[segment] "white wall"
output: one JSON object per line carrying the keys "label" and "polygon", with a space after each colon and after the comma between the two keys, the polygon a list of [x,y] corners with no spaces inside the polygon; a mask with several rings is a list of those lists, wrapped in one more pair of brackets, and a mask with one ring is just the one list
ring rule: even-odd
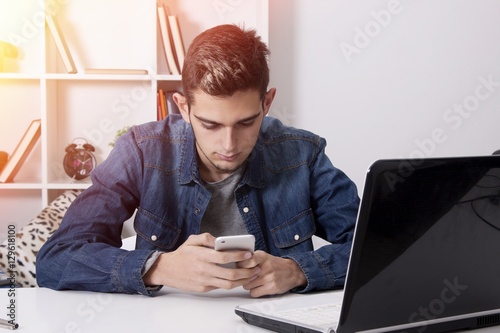
{"label": "white wall", "polygon": [[361,194],[367,168],[375,159],[401,157],[486,155],[500,148],[500,0],[372,0],[368,1],[336,0],[270,0],[271,84],[279,89],[271,114],[294,126],[310,130],[326,138],[328,142],[327,152],[335,165],[345,171],[356,183]]}

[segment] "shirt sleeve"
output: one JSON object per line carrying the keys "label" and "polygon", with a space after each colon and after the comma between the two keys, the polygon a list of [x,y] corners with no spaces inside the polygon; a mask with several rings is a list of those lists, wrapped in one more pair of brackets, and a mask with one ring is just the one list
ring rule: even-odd
{"label": "shirt sleeve", "polygon": [[313,290],[325,290],[344,286],[354,233],[355,224],[359,207],[359,198],[355,184],[340,170],[332,165],[331,161],[326,155],[324,149],[326,143],[323,139],[317,155],[311,166],[310,184],[311,188],[311,204],[316,225],[316,235],[328,241],[328,244],[309,252],[302,252],[286,255],[293,260],[302,268],[307,280],[307,285],[302,288],[298,288],[292,291],[299,292],[307,292]]}
{"label": "shirt sleeve", "polygon": [[123,223],[131,217],[139,203],[142,184],[142,155],[133,137],[131,130],[118,139],[109,157],[94,169],[91,175],[93,184],[75,199],[67,211],[59,228],[42,247],[37,256],[37,281],[39,286],[60,290],[66,289],[124,293],[137,293],[151,296],[154,292],[145,286],[142,277],[144,268],[155,251],[151,249],[137,249],[130,251],[121,248],[122,243],[121,234]]}

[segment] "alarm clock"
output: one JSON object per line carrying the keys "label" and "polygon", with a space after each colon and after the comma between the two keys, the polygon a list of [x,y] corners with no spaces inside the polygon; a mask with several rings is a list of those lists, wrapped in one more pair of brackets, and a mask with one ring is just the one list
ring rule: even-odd
{"label": "alarm clock", "polygon": [[[64,169],[67,175],[73,179],[80,180],[88,177],[96,165],[96,160],[94,154],[95,148],[90,144],[83,138],[75,138],[73,142],[66,147],[65,151],[66,153],[64,157],[63,163]],[[82,143],[74,143],[78,140],[83,141]]]}

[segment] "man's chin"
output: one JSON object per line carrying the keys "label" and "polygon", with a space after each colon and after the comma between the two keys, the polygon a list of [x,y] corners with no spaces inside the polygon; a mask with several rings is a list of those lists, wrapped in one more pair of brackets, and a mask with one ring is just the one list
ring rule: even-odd
{"label": "man's chin", "polygon": [[216,165],[215,165],[217,170],[224,173],[234,173],[241,165],[242,164],[230,163],[224,162],[226,163],[220,163]]}

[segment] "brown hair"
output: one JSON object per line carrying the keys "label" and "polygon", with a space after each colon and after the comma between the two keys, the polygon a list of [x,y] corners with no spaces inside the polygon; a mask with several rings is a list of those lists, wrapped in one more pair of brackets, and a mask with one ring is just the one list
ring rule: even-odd
{"label": "brown hair", "polygon": [[255,30],[245,30],[235,25],[226,24],[214,27],[203,32],[194,39],[187,52],[182,71],[182,87],[189,106],[194,102],[192,93],[198,89],[212,96],[220,97],[231,96],[238,91],[253,89],[259,91],[261,98],[264,98],[269,82],[269,73],[268,60],[270,52]]}

